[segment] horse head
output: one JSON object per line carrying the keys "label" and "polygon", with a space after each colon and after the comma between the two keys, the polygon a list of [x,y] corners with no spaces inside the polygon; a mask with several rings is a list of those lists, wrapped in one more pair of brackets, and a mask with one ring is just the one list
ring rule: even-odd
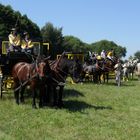
{"label": "horse head", "polygon": [[48,61],[49,57],[47,58],[42,57],[38,57],[36,60],[35,65],[36,63],[36,70],[38,75],[40,79],[44,79],[51,73],[51,69]]}
{"label": "horse head", "polygon": [[80,74],[82,70],[82,66],[80,62],[79,61],[74,59],[75,60],[71,60],[66,57],[65,56],[64,54],[63,57],[62,56],[60,60],[59,58],[59,63],[57,65],[59,69],[60,72],[61,70],[61,74],[65,76],[66,77],[68,75],[70,75],[74,82],[78,82],[80,77]]}

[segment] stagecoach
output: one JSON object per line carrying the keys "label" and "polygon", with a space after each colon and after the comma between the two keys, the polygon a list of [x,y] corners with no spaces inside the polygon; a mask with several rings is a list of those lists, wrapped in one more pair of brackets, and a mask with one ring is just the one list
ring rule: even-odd
{"label": "stagecoach", "polygon": [[[76,59],[83,63],[84,61],[84,54],[83,53],[71,52],[66,52],[66,54],[65,54],[69,60],[70,58],[71,60]],[[60,54],[58,54],[57,57],[57,59],[62,55]]]}
{"label": "stagecoach", "polygon": [[[2,99],[2,93],[6,90],[11,88],[13,83],[13,80],[11,76],[11,71],[13,66],[18,62],[23,62],[21,61],[31,63],[34,59],[34,58],[31,54],[23,52],[9,52],[7,51],[9,46],[9,41],[2,41],[0,44],[0,94]],[[34,46],[33,48],[33,52],[34,56],[36,56],[41,53],[41,46],[40,42],[33,42]]]}

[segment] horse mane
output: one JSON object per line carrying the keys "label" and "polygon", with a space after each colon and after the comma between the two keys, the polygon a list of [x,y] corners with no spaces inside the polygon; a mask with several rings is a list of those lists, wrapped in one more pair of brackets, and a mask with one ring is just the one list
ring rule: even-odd
{"label": "horse mane", "polygon": [[61,60],[65,57],[65,52],[63,52],[61,56],[56,60],[54,60],[54,61],[50,63],[50,66],[52,70],[57,71]]}

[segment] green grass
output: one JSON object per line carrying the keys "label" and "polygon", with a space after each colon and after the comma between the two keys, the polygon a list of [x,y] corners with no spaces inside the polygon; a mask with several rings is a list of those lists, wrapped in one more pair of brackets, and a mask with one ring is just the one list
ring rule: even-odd
{"label": "green grass", "polygon": [[140,140],[140,94],[139,90],[140,82],[136,81],[131,81],[123,83],[122,87],[118,87],[113,84],[114,80],[113,82],[107,85],[97,85],[90,83],[73,85],[69,84],[66,85],[64,93],[64,103],[65,105],[63,109],[43,108],[45,109],[32,109],[31,104],[29,99],[26,99],[26,105],[16,105],[14,101],[13,94],[3,94],[4,98],[0,102],[0,140],[64,140]]}

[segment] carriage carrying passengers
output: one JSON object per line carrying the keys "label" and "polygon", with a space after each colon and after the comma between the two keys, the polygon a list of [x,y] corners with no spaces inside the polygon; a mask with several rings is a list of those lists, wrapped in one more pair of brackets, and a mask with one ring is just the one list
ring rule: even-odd
{"label": "carriage carrying passengers", "polygon": [[20,36],[17,32],[17,29],[16,28],[12,28],[11,31],[11,32],[8,37],[9,39],[9,47],[8,52],[11,51],[9,52],[13,51],[16,52],[21,51],[21,40]]}
{"label": "carriage carrying passengers", "polygon": [[23,52],[27,52],[32,54],[33,52],[33,45],[32,40],[31,40],[28,32],[24,32],[23,36],[24,34],[24,39],[23,37],[21,47]]}

